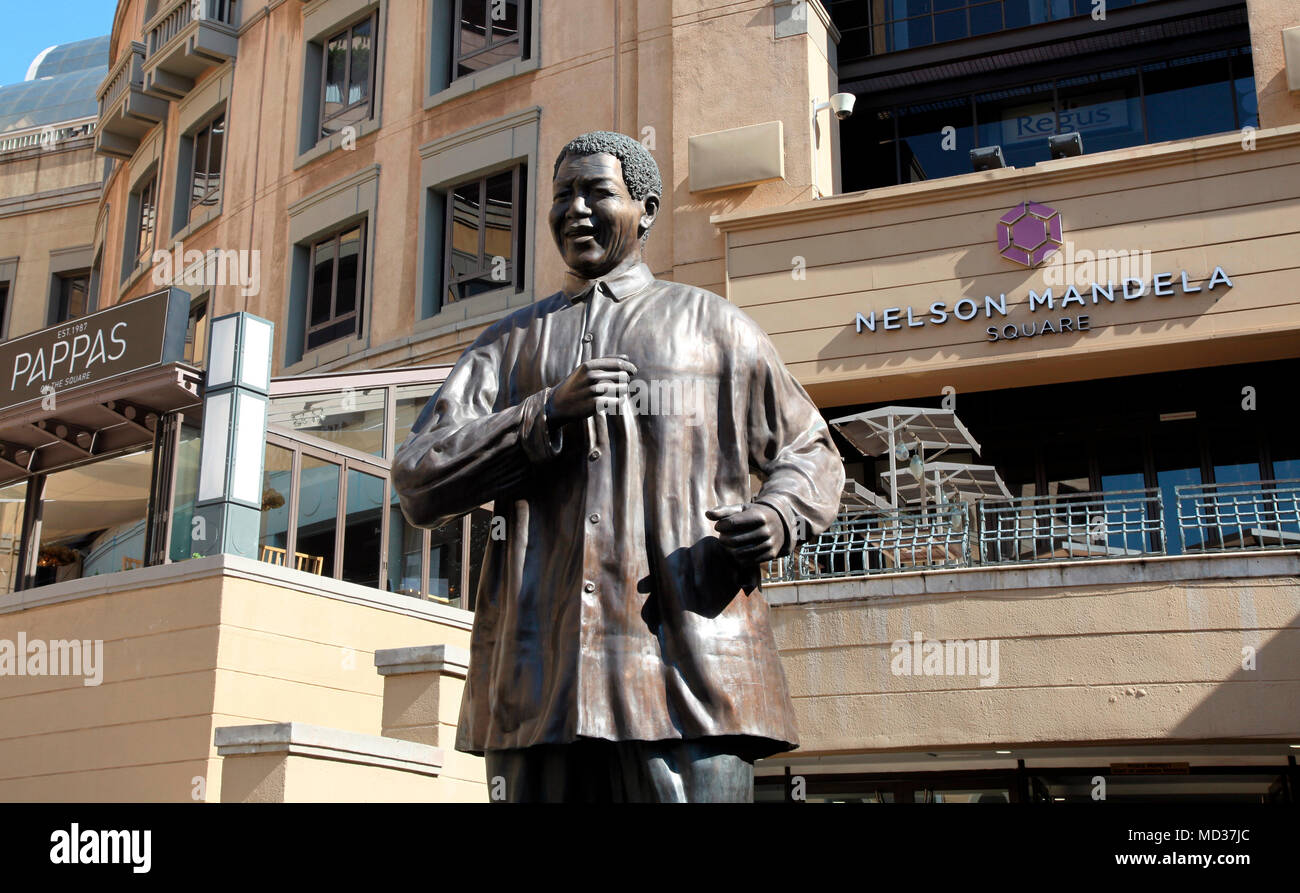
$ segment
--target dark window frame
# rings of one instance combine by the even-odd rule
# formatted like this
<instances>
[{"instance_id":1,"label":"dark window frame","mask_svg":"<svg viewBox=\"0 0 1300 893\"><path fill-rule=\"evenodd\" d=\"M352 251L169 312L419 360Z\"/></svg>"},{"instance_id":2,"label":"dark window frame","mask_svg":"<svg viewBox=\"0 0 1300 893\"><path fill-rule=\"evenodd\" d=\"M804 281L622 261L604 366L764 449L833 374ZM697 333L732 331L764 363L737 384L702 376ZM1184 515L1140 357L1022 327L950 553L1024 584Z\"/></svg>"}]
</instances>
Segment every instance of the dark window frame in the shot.
<instances>
[{"instance_id":1,"label":"dark window frame","mask_svg":"<svg viewBox=\"0 0 1300 893\"><path fill-rule=\"evenodd\" d=\"M368 219L363 219L335 228L323 235L312 239L308 244L307 289L304 310L304 354L343 339L360 337L362 329L366 271L366 252L368 232ZM338 313L338 290L340 250L343 236L359 229L355 302L352 310L344 313ZM331 280L330 316L322 322L313 325L311 321L316 284L316 262L318 249L327 244L331 245L334 251ZM353 331L318 343L312 344L313 335L350 319L354 321Z\"/></svg>"},{"instance_id":2,"label":"dark window frame","mask_svg":"<svg viewBox=\"0 0 1300 893\"><path fill-rule=\"evenodd\" d=\"M11 281L7 279L0 279L0 341L7 340L8 322L9 312L11 301L11 297L13 290Z\"/></svg>"},{"instance_id":3,"label":"dark window frame","mask_svg":"<svg viewBox=\"0 0 1300 893\"><path fill-rule=\"evenodd\" d=\"M1031 71L1021 72L1020 76L993 87L987 84L965 86L938 99L930 95L931 89L912 97L904 90L861 109L859 113L864 120L871 116L881 116L891 122L890 142L893 149L894 183L864 187L869 189L914 182L902 178L904 170L899 123L904 116L899 113L912 105L924 105L946 100L960 101L968 106L972 147L982 147L978 108L981 98L990 93L1007 93L1040 85L1051 87L1053 112L1058 121L1056 131L1060 132L1059 119L1062 109L1059 94L1061 83L1086 76L1101 75L1132 68L1136 72L1142 141L1139 146L1152 145L1148 100L1153 93L1147 90L1144 74L1146 68L1221 53L1225 54L1222 60L1227 75L1222 82L1228 86L1236 129L1240 129L1243 115L1234 82L1245 76L1241 69L1244 63L1249 66L1253 77L1253 48L1247 44L1204 50L1170 49L1135 63L1107 64L1076 73L1071 72L1045 78L1041 73ZM964 169L958 173L926 178L936 180L971 172ZM1044 137L1043 150L1046 162L1046 141ZM1207 133L1181 139L1211 135ZM1085 133L1085 155L1088 147ZM965 128L966 122L956 122Z\"/></svg>"},{"instance_id":4,"label":"dark window frame","mask_svg":"<svg viewBox=\"0 0 1300 893\"><path fill-rule=\"evenodd\" d=\"M199 207L212 207L220 204L224 190L225 174L224 163L228 141L228 117L224 108L193 132L189 138L192 142L192 162L190 167L188 205L191 213ZM214 188L211 184L212 172L212 135L219 123L221 127L221 144L216 173L219 182ZM201 197L196 197L197 184L200 173L200 163L198 152L201 136L207 132L207 154L202 171L206 181L206 187Z\"/></svg>"},{"instance_id":5,"label":"dark window frame","mask_svg":"<svg viewBox=\"0 0 1300 893\"><path fill-rule=\"evenodd\" d=\"M518 26L513 36L497 41L488 38L483 46L466 53L462 53L463 17L463 0L455 0L452 9L451 29L452 39L450 58L450 83L462 78L472 76L482 69L460 72L461 66L465 62L486 54L495 52L514 42L517 51L512 59L525 60L529 58L530 12L529 0L518 0L517 11ZM491 11L494 0L484 0L484 32L486 36L492 29Z\"/></svg>"},{"instance_id":6,"label":"dark window frame","mask_svg":"<svg viewBox=\"0 0 1300 893\"><path fill-rule=\"evenodd\" d=\"M373 118L379 48L379 19L378 10L374 10L366 16L351 23L321 40L321 73L317 114L317 140L327 139L340 131L327 129L328 123L352 113L357 109L365 107L367 113L357 122ZM353 37L357 28L366 24L370 26L371 47L369 57L369 69L366 94L362 99L343 107L327 117L326 112L329 65L329 47L331 43L344 37L346 46L346 59L344 67L343 82L345 92L352 83L353 49Z\"/></svg>"},{"instance_id":7,"label":"dark window frame","mask_svg":"<svg viewBox=\"0 0 1300 893\"><path fill-rule=\"evenodd\" d=\"M159 203L159 178L156 172L146 178L139 188L133 192L136 199L136 214L133 227L134 248L132 256L135 267L150 261L156 245ZM146 237L148 242L147 251L145 247Z\"/></svg>"},{"instance_id":8,"label":"dark window frame","mask_svg":"<svg viewBox=\"0 0 1300 893\"><path fill-rule=\"evenodd\" d=\"M527 163L519 162L508 168L495 170L479 176L449 184L439 189L445 196L442 271L441 275L440 306L444 307L457 302L450 297L452 288L463 283L491 278L492 264L486 248L487 228L487 182L509 171L512 176L510 239L514 255L510 260L510 276L499 284L498 288L512 288L517 292L522 291L525 244L524 228L526 220ZM455 205L454 196L456 191L477 183L479 189L478 242L477 267L468 273L455 275L452 268Z\"/></svg>"},{"instance_id":9,"label":"dark window frame","mask_svg":"<svg viewBox=\"0 0 1300 893\"><path fill-rule=\"evenodd\" d=\"M90 290L91 270L79 270L61 271L53 275L56 281L54 298L55 302L52 324L58 324L78 318L92 312L92 307ZM84 282L84 305L80 313L71 316L69 312L70 294L70 284L78 281Z\"/></svg>"}]
</instances>

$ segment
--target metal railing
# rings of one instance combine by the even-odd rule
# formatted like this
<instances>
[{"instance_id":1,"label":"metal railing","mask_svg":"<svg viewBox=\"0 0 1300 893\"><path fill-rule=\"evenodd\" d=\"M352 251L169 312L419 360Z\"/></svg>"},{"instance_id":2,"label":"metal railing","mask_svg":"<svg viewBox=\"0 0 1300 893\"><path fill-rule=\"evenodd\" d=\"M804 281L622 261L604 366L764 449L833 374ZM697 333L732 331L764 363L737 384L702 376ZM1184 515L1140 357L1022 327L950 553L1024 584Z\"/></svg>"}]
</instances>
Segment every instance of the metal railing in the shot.
<instances>
[{"instance_id":1,"label":"metal railing","mask_svg":"<svg viewBox=\"0 0 1300 893\"><path fill-rule=\"evenodd\" d=\"M1184 553L1282 548L1300 548L1300 478L1239 483L1188 485L1175 487L1176 515L1180 544Z\"/></svg>"},{"instance_id":2,"label":"metal railing","mask_svg":"<svg viewBox=\"0 0 1300 893\"><path fill-rule=\"evenodd\" d=\"M163 9L155 18L149 29L147 48L147 56L152 57L171 42L195 19L214 22L233 27L235 23L237 0L198 0L197 7L199 14L195 16L196 0L175 0L170 6Z\"/></svg>"},{"instance_id":3,"label":"metal railing","mask_svg":"<svg viewBox=\"0 0 1300 893\"><path fill-rule=\"evenodd\" d=\"M1156 555L1165 554L1162 498L1158 488L1148 489L1017 498L1006 500L985 500L978 503L979 519L980 559L983 564L995 564Z\"/></svg>"},{"instance_id":4,"label":"metal railing","mask_svg":"<svg viewBox=\"0 0 1300 893\"><path fill-rule=\"evenodd\" d=\"M102 85L98 93L100 117L126 92L129 86L143 87L142 67L145 53L144 46L136 41L127 47Z\"/></svg>"},{"instance_id":5,"label":"metal railing","mask_svg":"<svg viewBox=\"0 0 1300 893\"><path fill-rule=\"evenodd\" d=\"M1300 548L1300 479L1191 485L1174 488L1173 516L1168 519L1160 488L978 501L903 511L842 510L829 529L813 541L801 545L793 555L765 564L762 575L763 582L810 580L911 571L1044 562L1147 557L1167 554Z\"/></svg>"},{"instance_id":6,"label":"metal railing","mask_svg":"<svg viewBox=\"0 0 1300 893\"><path fill-rule=\"evenodd\" d=\"M5 135L0 141L0 154L38 147L53 148L62 141L93 135L96 129L97 118L88 118L80 121L70 122L54 126L39 127Z\"/></svg>"},{"instance_id":7,"label":"metal railing","mask_svg":"<svg viewBox=\"0 0 1300 893\"><path fill-rule=\"evenodd\" d=\"M804 544L791 556L768 563L763 570L766 581L788 581L864 575L912 570L965 567L971 564L970 503L949 503L925 510L841 512L828 530L815 540Z\"/></svg>"}]
</instances>

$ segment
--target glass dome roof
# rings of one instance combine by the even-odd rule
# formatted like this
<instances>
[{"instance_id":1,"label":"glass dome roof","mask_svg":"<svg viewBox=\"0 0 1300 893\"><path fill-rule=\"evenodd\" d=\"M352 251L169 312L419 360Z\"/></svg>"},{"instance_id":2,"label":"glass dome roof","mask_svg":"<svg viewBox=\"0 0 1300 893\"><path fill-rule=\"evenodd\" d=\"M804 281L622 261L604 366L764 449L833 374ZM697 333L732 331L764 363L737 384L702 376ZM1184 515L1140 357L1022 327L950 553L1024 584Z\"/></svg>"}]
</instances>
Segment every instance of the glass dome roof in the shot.
<instances>
[{"instance_id":1,"label":"glass dome roof","mask_svg":"<svg viewBox=\"0 0 1300 893\"><path fill-rule=\"evenodd\" d=\"M109 37L105 36L49 48L36 58L29 73L33 78L16 84L0 87L0 134L57 124L96 115L98 111L96 91L108 72L109 54Z\"/></svg>"}]
</instances>

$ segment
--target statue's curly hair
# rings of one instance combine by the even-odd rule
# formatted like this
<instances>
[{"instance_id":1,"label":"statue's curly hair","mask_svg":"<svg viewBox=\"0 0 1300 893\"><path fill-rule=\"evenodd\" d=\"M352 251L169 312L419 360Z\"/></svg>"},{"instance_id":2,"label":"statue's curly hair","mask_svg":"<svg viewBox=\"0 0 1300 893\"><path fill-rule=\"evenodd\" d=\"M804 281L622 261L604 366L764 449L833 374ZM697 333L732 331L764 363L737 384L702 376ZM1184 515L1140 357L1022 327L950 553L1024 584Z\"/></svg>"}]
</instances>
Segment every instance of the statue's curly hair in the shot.
<instances>
[{"instance_id":1,"label":"statue's curly hair","mask_svg":"<svg viewBox=\"0 0 1300 893\"><path fill-rule=\"evenodd\" d=\"M582 156L605 153L615 156L621 163L624 182L633 199L639 202L651 193L662 196L662 179L657 163L642 143L625 134L606 131L592 131L577 137L569 142L556 158L553 177L567 155Z\"/></svg>"}]
</instances>

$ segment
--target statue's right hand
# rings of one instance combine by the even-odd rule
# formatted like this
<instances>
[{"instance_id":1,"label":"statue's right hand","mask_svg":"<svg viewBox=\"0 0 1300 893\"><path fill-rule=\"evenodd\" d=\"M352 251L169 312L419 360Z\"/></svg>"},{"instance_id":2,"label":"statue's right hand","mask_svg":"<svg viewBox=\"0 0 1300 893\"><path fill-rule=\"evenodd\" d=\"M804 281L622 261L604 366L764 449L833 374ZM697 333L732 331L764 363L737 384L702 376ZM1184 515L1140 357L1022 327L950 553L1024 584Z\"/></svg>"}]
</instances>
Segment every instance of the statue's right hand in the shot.
<instances>
[{"instance_id":1,"label":"statue's right hand","mask_svg":"<svg viewBox=\"0 0 1300 893\"><path fill-rule=\"evenodd\" d=\"M550 400L550 413L548 421L553 426L559 426L569 421L586 418L595 414L602 398L618 400L627 395L630 379L636 372L636 367L624 357L601 357L581 363L552 393Z\"/></svg>"}]
</instances>

